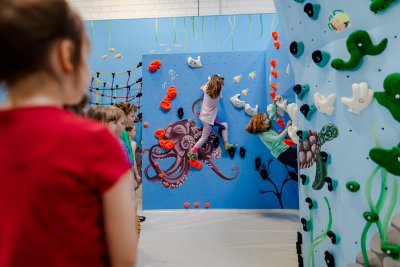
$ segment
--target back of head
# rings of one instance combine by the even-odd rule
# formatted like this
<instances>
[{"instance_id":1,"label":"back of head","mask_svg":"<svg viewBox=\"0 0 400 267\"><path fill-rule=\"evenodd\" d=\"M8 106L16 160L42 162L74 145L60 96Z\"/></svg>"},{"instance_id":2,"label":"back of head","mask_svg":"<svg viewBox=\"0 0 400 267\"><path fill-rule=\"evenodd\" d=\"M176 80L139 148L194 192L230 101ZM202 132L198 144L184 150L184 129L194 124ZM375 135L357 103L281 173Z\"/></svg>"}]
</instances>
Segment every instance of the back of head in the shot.
<instances>
[{"instance_id":1,"label":"back of head","mask_svg":"<svg viewBox=\"0 0 400 267\"><path fill-rule=\"evenodd\" d=\"M258 134L268 129L268 124L267 126L266 119L269 117L264 113L259 113L254 116L251 119L246 128L247 129L245 130L251 134Z\"/></svg>"},{"instance_id":2,"label":"back of head","mask_svg":"<svg viewBox=\"0 0 400 267\"><path fill-rule=\"evenodd\" d=\"M120 109L124 112L125 115L129 115L129 113L138 111L137 110L137 106L128 102L118 102L120 103L115 103L114 106Z\"/></svg>"},{"instance_id":3,"label":"back of head","mask_svg":"<svg viewBox=\"0 0 400 267\"><path fill-rule=\"evenodd\" d=\"M84 38L84 31L83 24L80 18L69 6L66 0L0 0L0 36L3 37L0 43L0 82L13 83L23 77L39 71L46 71L51 73L49 55L50 48L59 41L65 39L70 39L74 46L71 60L75 68L81 63L82 55L81 49Z\"/></svg>"},{"instance_id":4,"label":"back of head","mask_svg":"<svg viewBox=\"0 0 400 267\"><path fill-rule=\"evenodd\" d=\"M222 76L218 75L213 75L208 83L207 89L206 92L210 97L214 99L220 96L222 88L224 84L224 79Z\"/></svg>"},{"instance_id":5,"label":"back of head","mask_svg":"<svg viewBox=\"0 0 400 267\"><path fill-rule=\"evenodd\" d=\"M96 106L91 108L88 112L87 117L102 123L115 122L125 117L124 112L120 109L116 107L112 106Z\"/></svg>"},{"instance_id":6,"label":"back of head","mask_svg":"<svg viewBox=\"0 0 400 267\"><path fill-rule=\"evenodd\" d=\"M87 117L96 121L103 123L105 123L105 116L106 112L105 109L107 107L103 106L95 106L90 108L87 114Z\"/></svg>"}]
</instances>

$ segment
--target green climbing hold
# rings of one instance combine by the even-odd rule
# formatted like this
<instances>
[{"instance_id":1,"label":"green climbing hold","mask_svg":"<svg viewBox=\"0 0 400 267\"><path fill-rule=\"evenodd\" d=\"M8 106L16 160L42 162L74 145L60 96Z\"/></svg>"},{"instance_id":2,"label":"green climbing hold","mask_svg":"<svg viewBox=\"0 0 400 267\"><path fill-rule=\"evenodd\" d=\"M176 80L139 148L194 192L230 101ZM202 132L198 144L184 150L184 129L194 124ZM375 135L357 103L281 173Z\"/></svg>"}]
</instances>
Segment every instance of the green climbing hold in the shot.
<instances>
[{"instance_id":1,"label":"green climbing hold","mask_svg":"<svg viewBox=\"0 0 400 267\"><path fill-rule=\"evenodd\" d=\"M302 3L306 0L293 0L298 3Z\"/></svg>"},{"instance_id":2,"label":"green climbing hold","mask_svg":"<svg viewBox=\"0 0 400 267\"><path fill-rule=\"evenodd\" d=\"M379 219L379 215L377 213L373 212L364 212L363 215L364 219L369 222L373 223L378 221Z\"/></svg>"},{"instance_id":3,"label":"green climbing hold","mask_svg":"<svg viewBox=\"0 0 400 267\"><path fill-rule=\"evenodd\" d=\"M346 183L346 187L349 191L354 193L359 191L360 187L360 184L358 182L354 181L350 181Z\"/></svg>"},{"instance_id":4,"label":"green climbing hold","mask_svg":"<svg viewBox=\"0 0 400 267\"><path fill-rule=\"evenodd\" d=\"M377 164L382 167L384 168L390 173L397 176L400 176L400 142L397 146L390 149L376 148L371 149L369 153L370 158Z\"/></svg>"},{"instance_id":5,"label":"green climbing hold","mask_svg":"<svg viewBox=\"0 0 400 267\"><path fill-rule=\"evenodd\" d=\"M392 3L397 2L397 0L372 0L372 2L370 6L370 10L375 13L379 12L377 11L382 11L389 7Z\"/></svg>"},{"instance_id":6,"label":"green climbing hold","mask_svg":"<svg viewBox=\"0 0 400 267\"><path fill-rule=\"evenodd\" d=\"M347 49L350 54L350 59L346 62L341 59L337 58L332 61L331 64L332 67L337 70L350 70L355 68L359 65L361 61L363 56L368 55L372 56L381 54L386 48L389 39L384 39L377 45L373 45L371 38L368 32L363 30L358 30L351 33L347 39L346 44Z\"/></svg>"},{"instance_id":7,"label":"green climbing hold","mask_svg":"<svg viewBox=\"0 0 400 267\"><path fill-rule=\"evenodd\" d=\"M400 246L395 244L384 243L383 245L382 243L381 249L385 254L392 258L396 260L399 259L400 255Z\"/></svg>"},{"instance_id":8,"label":"green climbing hold","mask_svg":"<svg viewBox=\"0 0 400 267\"><path fill-rule=\"evenodd\" d=\"M378 102L380 104L388 109L391 113L394 119L400 122L400 73L394 73L389 75L385 78L383 86L384 86L384 92L375 92L374 95Z\"/></svg>"}]
</instances>

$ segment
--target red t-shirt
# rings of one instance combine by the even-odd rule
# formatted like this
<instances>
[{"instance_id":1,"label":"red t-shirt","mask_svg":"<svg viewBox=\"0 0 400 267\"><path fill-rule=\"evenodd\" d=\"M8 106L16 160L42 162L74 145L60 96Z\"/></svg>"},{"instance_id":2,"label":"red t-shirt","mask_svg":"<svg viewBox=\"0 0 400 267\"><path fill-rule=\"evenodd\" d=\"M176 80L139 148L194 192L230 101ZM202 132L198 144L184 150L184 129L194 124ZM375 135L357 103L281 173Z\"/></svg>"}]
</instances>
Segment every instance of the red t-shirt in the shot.
<instances>
[{"instance_id":1,"label":"red t-shirt","mask_svg":"<svg viewBox=\"0 0 400 267\"><path fill-rule=\"evenodd\" d=\"M103 215L102 194L110 188L130 167L117 138L105 127L95 122L77 116L68 111L53 107L29 107L4 111L0 111L0 266L5 267L39 266L60 267L72 267L109 266L103 223Z\"/></svg>"}]
</instances>

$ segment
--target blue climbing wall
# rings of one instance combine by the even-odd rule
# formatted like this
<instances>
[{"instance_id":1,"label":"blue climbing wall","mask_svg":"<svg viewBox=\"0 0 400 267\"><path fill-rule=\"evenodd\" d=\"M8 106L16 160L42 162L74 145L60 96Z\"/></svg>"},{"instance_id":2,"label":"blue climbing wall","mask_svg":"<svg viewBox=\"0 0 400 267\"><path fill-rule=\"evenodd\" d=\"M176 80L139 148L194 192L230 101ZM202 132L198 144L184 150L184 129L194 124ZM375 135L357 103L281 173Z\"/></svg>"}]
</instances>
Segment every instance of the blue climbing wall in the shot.
<instances>
[{"instance_id":1,"label":"blue climbing wall","mask_svg":"<svg viewBox=\"0 0 400 267\"><path fill-rule=\"evenodd\" d=\"M358 0L354 1L311 1L314 6L314 20L304 12L307 2L288 0L274 1L288 41L287 48L292 41L303 41L305 49L301 58L290 57L295 74L296 83L301 84L309 83L310 91L303 99L297 101L299 107L304 104L313 104L316 91L325 97L333 93L337 96L334 113L330 116L317 111L309 121L299 113L299 129L320 131L327 123L334 123L339 131L339 137L324 144L321 149L331 154L331 163L327 167L327 176L338 182L336 190L329 191L326 182L322 190L315 190L312 185L316 174L316 164L299 172L309 176L310 181L300 187L300 217L304 219L302 233L303 238L302 255L305 266L399 266L398 254L400 243L400 211L398 185L399 176L391 173L387 174L386 169L396 166L400 168L400 148L393 150L392 160L386 159L383 167L378 165L370 158L369 151L377 146L389 150L398 145L400 140L400 122L394 118L386 107L379 104L376 99L359 114L348 112L349 107L341 102L342 97L353 98L352 85L364 82L375 92L384 92L383 82L388 75L399 72L398 57L400 53L400 34L397 24L400 7L399 1L380 1L385 3L394 2L389 7L376 13L370 11L370 5L379 2ZM368 32L374 45L387 37L388 45L381 54L374 56L365 56L356 68L348 70L337 70L330 66L333 59L340 58L346 61L350 58L346 48L346 41L355 30L364 30ZM330 55L329 63L323 68L318 67L312 60L312 53L316 50L327 51ZM394 108L400 111L400 89L398 79L392 88ZM355 181L361 186L359 192L352 192L345 187L348 181ZM353 106L357 108L368 102L368 97L363 98L354 96ZM339 243L333 244L327 235L329 230L341 238ZM309 197L314 201L314 208L310 210L309 205L304 200ZM379 216L377 222L369 222L374 214ZM356 47L365 47L367 43L355 42ZM327 265L327 260L332 262L332 256L336 265Z\"/></svg>"},{"instance_id":2,"label":"blue climbing wall","mask_svg":"<svg viewBox=\"0 0 400 267\"><path fill-rule=\"evenodd\" d=\"M243 109L237 109L230 102L230 97L236 94L240 94L243 89L248 89L248 95L239 97L253 107L258 104L260 112L265 111L267 103L266 84L267 79L266 70L266 62L267 56L265 51L253 52L200 53L160 55L147 55L143 57L143 65L148 66L151 61L158 59L162 61L162 66L157 72L143 71L143 91L147 93L143 97L143 121L149 123L149 128L143 128L143 149L148 148L157 144L158 140L154 135L155 129L164 128L171 122L179 121L177 110L182 107L185 115L182 120L193 119L201 126L200 122L191 111L193 102L203 96L199 87L207 81L207 77L213 74L218 73L225 77L225 85L223 89L218 116L222 120L228 122L230 142L244 147L247 152L243 159L237 152L232 160L224 150L221 158L214 160L216 166L227 176L231 177L235 172L229 169L233 166L237 166L239 173L236 179L226 180L221 178L204 163L202 169L198 170L191 168L187 174L187 178L179 188L170 188L159 180L151 181L146 177L146 170L143 174L143 209L175 209L182 208L185 202L190 203L192 208L195 202L200 202L202 209L204 203L209 202L212 208L241 208L245 209L266 208L281 208L278 200L273 194L263 193L259 191L274 190L272 184L264 181L254 167L254 159L260 156L265 163L271 156L257 136L246 133L244 129L250 119ZM297 208L297 182L289 180L284 187L281 200L285 208ZM288 173L282 164L275 159L269 168L270 177L279 188ZM172 108L167 112L161 109L159 103L166 96L167 88L172 85L176 86L178 92L176 98L171 101ZM188 56L196 57L201 56L203 68L191 69L186 62ZM145 155L143 159L143 169L149 168L147 177L158 176L149 164L149 156ZM165 159L156 161L164 171L173 164L174 159ZM241 82L234 82L234 76L242 75ZM253 80L248 77L250 72L255 72L256 76Z\"/></svg>"}]
</instances>

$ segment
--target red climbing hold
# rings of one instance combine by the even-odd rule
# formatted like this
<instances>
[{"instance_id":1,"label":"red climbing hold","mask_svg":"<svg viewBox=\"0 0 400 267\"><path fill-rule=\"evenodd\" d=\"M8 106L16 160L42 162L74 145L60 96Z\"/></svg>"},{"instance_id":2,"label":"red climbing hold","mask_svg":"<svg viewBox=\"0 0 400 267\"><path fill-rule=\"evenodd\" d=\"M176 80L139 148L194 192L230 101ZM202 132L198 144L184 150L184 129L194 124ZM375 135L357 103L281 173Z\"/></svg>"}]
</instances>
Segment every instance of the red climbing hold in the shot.
<instances>
[{"instance_id":1,"label":"red climbing hold","mask_svg":"<svg viewBox=\"0 0 400 267\"><path fill-rule=\"evenodd\" d=\"M278 71L276 70L272 70L271 73L275 78L278 78Z\"/></svg>"},{"instance_id":2,"label":"red climbing hold","mask_svg":"<svg viewBox=\"0 0 400 267\"><path fill-rule=\"evenodd\" d=\"M160 102L160 104L161 108L165 110L169 110L171 109L171 105L170 100L165 98L165 99Z\"/></svg>"},{"instance_id":3,"label":"red climbing hold","mask_svg":"<svg viewBox=\"0 0 400 267\"><path fill-rule=\"evenodd\" d=\"M143 125L145 128L148 128L149 124L148 122L144 122Z\"/></svg>"},{"instance_id":4,"label":"red climbing hold","mask_svg":"<svg viewBox=\"0 0 400 267\"><path fill-rule=\"evenodd\" d=\"M200 203L199 202L195 202L194 205L195 208L199 208L200 207Z\"/></svg>"},{"instance_id":5,"label":"red climbing hold","mask_svg":"<svg viewBox=\"0 0 400 267\"><path fill-rule=\"evenodd\" d=\"M276 59L270 59L270 65L274 68L276 68L276 63L277 63Z\"/></svg>"},{"instance_id":6,"label":"red climbing hold","mask_svg":"<svg viewBox=\"0 0 400 267\"><path fill-rule=\"evenodd\" d=\"M165 174L163 173L161 173L157 175L161 178L165 177Z\"/></svg>"},{"instance_id":7,"label":"red climbing hold","mask_svg":"<svg viewBox=\"0 0 400 267\"><path fill-rule=\"evenodd\" d=\"M185 207L183 208L187 208L186 209L190 207L190 203L189 202L185 202L183 206Z\"/></svg>"},{"instance_id":8,"label":"red climbing hold","mask_svg":"<svg viewBox=\"0 0 400 267\"><path fill-rule=\"evenodd\" d=\"M159 60L155 60L151 62L148 68L151 72L156 72L161 66L161 61Z\"/></svg>"},{"instance_id":9,"label":"red climbing hold","mask_svg":"<svg viewBox=\"0 0 400 267\"><path fill-rule=\"evenodd\" d=\"M276 95L277 94L273 91L272 91L269 93L272 99L275 99Z\"/></svg>"},{"instance_id":10,"label":"red climbing hold","mask_svg":"<svg viewBox=\"0 0 400 267\"><path fill-rule=\"evenodd\" d=\"M169 187L171 185L167 182L165 180L162 184L166 187Z\"/></svg>"},{"instance_id":11,"label":"red climbing hold","mask_svg":"<svg viewBox=\"0 0 400 267\"><path fill-rule=\"evenodd\" d=\"M274 44L275 48L279 50L280 46L280 42L279 41L275 41Z\"/></svg>"},{"instance_id":12,"label":"red climbing hold","mask_svg":"<svg viewBox=\"0 0 400 267\"><path fill-rule=\"evenodd\" d=\"M155 135L160 141L160 139L164 139L165 135L165 130L163 129L158 129L155 131Z\"/></svg>"},{"instance_id":13,"label":"red climbing hold","mask_svg":"<svg viewBox=\"0 0 400 267\"><path fill-rule=\"evenodd\" d=\"M276 40L277 40L279 35L277 31L273 31L272 34L273 39Z\"/></svg>"},{"instance_id":14,"label":"red climbing hold","mask_svg":"<svg viewBox=\"0 0 400 267\"><path fill-rule=\"evenodd\" d=\"M278 134L282 134L280 133L284 132L280 129L278 132Z\"/></svg>"},{"instance_id":15,"label":"red climbing hold","mask_svg":"<svg viewBox=\"0 0 400 267\"><path fill-rule=\"evenodd\" d=\"M272 88L275 92L277 89L277 85L272 82L270 82L271 89Z\"/></svg>"},{"instance_id":16,"label":"red climbing hold","mask_svg":"<svg viewBox=\"0 0 400 267\"><path fill-rule=\"evenodd\" d=\"M289 146L294 146L295 144L292 139L283 139L283 142L287 144Z\"/></svg>"},{"instance_id":17,"label":"red climbing hold","mask_svg":"<svg viewBox=\"0 0 400 267\"><path fill-rule=\"evenodd\" d=\"M205 202L204 205L205 208L210 208L210 203L209 202Z\"/></svg>"},{"instance_id":18,"label":"red climbing hold","mask_svg":"<svg viewBox=\"0 0 400 267\"><path fill-rule=\"evenodd\" d=\"M284 121L282 119L278 118L275 120L278 125L282 127L284 126Z\"/></svg>"},{"instance_id":19,"label":"red climbing hold","mask_svg":"<svg viewBox=\"0 0 400 267\"><path fill-rule=\"evenodd\" d=\"M170 86L168 89L167 97L171 100L175 98L177 93L176 87L174 86Z\"/></svg>"},{"instance_id":20,"label":"red climbing hold","mask_svg":"<svg viewBox=\"0 0 400 267\"><path fill-rule=\"evenodd\" d=\"M197 169L201 169L202 167L202 163L198 160L189 159L189 164L193 167Z\"/></svg>"},{"instance_id":21,"label":"red climbing hold","mask_svg":"<svg viewBox=\"0 0 400 267\"><path fill-rule=\"evenodd\" d=\"M159 143L161 147L167 150L172 150L170 149L174 148L175 145L173 141L171 140L159 140Z\"/></svg>"}]
</instances>

